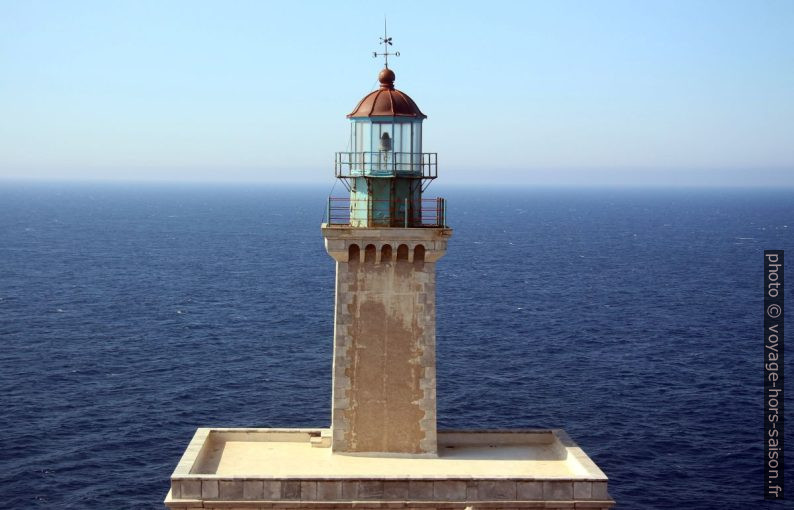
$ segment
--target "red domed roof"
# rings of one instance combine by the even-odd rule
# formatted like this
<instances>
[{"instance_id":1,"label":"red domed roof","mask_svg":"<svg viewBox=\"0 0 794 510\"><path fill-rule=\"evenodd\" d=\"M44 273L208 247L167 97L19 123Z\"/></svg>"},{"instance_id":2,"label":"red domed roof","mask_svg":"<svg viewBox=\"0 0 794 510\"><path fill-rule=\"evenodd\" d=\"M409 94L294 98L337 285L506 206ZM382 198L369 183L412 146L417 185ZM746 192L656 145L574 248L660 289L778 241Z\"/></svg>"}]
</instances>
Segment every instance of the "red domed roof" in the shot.
<instances>
[{"instance_id":1,"label":"red domed roof","mask_svg":"<svg viewBox=\"0 0 794 510\"><path fill-rule=\"evenodd\" d=\"M385 67L379 74L380 88L364 97L347 117L354 118L382 116L426 118L414 101L406 94L394 88L395 73L390 69Z\"/></svg>"}]
</instances>

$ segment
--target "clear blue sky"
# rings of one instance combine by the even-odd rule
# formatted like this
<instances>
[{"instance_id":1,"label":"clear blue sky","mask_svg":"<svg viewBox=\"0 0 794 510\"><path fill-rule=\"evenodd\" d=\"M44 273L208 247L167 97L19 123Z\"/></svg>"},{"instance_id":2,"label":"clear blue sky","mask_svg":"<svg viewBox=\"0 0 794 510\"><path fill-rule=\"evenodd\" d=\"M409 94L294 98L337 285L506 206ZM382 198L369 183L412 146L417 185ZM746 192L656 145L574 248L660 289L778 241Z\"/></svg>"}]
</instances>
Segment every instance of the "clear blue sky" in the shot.
<instances>
[{"instance_id":1,"label":"clear blue sky","mask_svg":"<svg viewBox=\"0 0 794 510\"><path fill-rule=\"evenodd\" d=\"M377 49L384 13L401 56L393 62L398 87L412 96L429 117L425 122L425 150L439 152L440 176L449 184L488 180L494 183L656 185L794 185L794 0L705 1L387 2L17 1L0 1L0 178L162 180L294 181L331 182L333 153L346 149L348 132L345 114L373 87L381 64L370 56Z\"/></svg>"}]
</instances>

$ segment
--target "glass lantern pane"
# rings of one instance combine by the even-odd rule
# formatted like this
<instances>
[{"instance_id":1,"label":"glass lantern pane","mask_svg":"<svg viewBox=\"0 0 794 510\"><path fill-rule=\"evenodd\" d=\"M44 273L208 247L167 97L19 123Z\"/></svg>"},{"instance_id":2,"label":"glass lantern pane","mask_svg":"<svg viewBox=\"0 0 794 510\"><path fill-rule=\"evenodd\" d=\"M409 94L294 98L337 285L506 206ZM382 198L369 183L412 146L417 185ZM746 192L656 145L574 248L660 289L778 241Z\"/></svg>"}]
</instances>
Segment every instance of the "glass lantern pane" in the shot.
<instances>
[{"instance_id":1,"label":"glass lantern pane","mask_svg":"<svg viewBox=\"0 0 794 510\"><path fill-rule=\"evenodd\" d=\"M370 137L366 146L368 147L367 151L372 152L377 152L378 148L381 131L380 132L381 127L379 123L372 123L370 131Z\"/></svg>"},{"instance_id":2,"label":"glass lantern pane","mask_svg":"<svg viewBox=\"0 0 794 510\"><path fill-rule=\"evenodd\" d=\"M359 146L360 148L360 152L368 152L370 149L370 135L371 125L368 123L361 123L361 141Z\"/></svg>"},{"instance_id":3,"label":"glass lantern pane","mask_svg":"<svg viewBox=\"0 0 794 510\"><path fill-rule=\"evenodd\" d=\"M393 131L392 146L392 150L396 153L401 152L402 140L401 132L399 123L392 124Z\"/></svg>"},{"instance_id":4,"label":"glass lantern pane","mask_svg":"<svg viewBox=\"0 0 794 510\"><path fill-rule=\"evenodd\" d=\"M422 168L422 141L421 122L412 122L412 170L419 174L423 174L425 169Z\"/></svg>"},{"instance_id":5,"label":"glass lantern pane","mask_svg":"<svg viewBox=\"0 0 794 510\"><path fill-rule=\"evenodd\" d=\"M401 141L400 152L408 153L412 152L411 143L411 127L412 123L409 122L401 124Z\"/></svg>"}]
</instances>

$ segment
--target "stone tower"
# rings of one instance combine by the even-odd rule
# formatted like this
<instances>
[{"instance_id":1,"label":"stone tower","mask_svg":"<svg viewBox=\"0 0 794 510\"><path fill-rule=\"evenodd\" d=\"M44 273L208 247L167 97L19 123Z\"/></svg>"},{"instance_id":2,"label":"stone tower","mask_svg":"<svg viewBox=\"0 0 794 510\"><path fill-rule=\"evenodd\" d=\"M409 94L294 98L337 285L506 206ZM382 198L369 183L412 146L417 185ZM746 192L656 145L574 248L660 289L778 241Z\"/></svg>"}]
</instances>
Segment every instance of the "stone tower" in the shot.
<instances>
[{"instance_id":1,"label":"stone tower","mask_svg":"<svg viewBox=\"0 0 794 510\"><path fill-rule=\"evenodd\" d=\"M339 453L368 453L435 456L437 452L435 352L435 264L445 253L447 241L452 232L445 224L445 204L442 198L425 199L422 192L437 175L436 154L422 152L422 122L426 117L411 98L394 87L395 73L386 66L379 74L380 88L364 97L350 114L350 152L336 153L335 173L349 191L349 197L329 199L327 223L322 226L326 249L336 262L332 426L332 451Z\"/></svg>"}]
</instances>

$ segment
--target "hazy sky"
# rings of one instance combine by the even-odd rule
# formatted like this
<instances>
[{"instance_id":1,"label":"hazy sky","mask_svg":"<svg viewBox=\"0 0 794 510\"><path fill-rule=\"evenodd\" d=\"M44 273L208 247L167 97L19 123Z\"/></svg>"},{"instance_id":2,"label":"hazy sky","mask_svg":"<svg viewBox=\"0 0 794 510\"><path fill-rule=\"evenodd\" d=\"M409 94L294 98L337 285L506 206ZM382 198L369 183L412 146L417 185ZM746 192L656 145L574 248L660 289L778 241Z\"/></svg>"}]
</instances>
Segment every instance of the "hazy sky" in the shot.
<instances>
[{"instance_id":1,"label":"hazy sky","mask_svg":"<svg viewBox=\"0 0 794 510\"><path fill-rule=\"evenodd\" d=\"M347 149L347 112L374 86L381 62L372 58L386 13L399 57L392 62L398 88L411 95L425 113L425 150L439 153L439 174L446 183L597 184L634 185L794 185L794 1L716 1L374 2L28 1L0 1L0 178L263 181L333 182L333 152Z\"/></svg>"}]
</instances>

